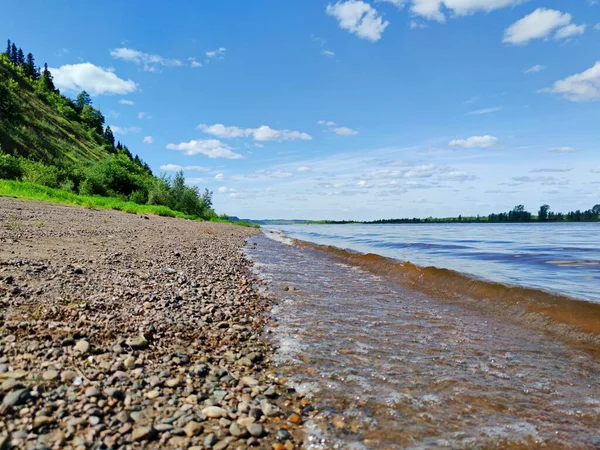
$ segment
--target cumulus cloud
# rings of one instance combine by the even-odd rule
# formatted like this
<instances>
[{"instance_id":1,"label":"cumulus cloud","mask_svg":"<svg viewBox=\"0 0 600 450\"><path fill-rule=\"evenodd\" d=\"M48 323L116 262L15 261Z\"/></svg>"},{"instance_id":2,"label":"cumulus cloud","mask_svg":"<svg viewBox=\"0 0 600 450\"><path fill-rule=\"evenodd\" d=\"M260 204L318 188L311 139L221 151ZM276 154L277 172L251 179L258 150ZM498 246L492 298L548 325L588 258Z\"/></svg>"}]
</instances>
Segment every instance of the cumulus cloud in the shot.
<instances>
[{"instance_id":1,"label":"cumulus cloud","mask_svg":"<svg viewBox=\"0 0 600 450\"><path fill-rule=\"evenodd\" d=\"M65 65L58 68L50 68L56 87L64 91L80 91L85 90L91 95L114 94L124 95L136 91L138 87L132 80L125 80L120 78L113 72L94 65L94 64L88 62L84 63L69 65Z\"/></svg>"},{"instance_id":2,"label":"cumulus cloud","mask_svg":"<svg viewBox=\"0 0 600 450\"><path fill-rule=\"evenodd\" d=\"M161 164L160 169L164 171L187 171L206 172L210 170L210 169L202 166L190 165L184 166L173 164L165 164L167 165L162 165Z\"/></svg>"},{"instance_id":3,"label":"cumulus cloud","mask_svg":"<svg viewBox=\"0 0 600 450\"><path fill-rule=\"evenodd\" d=\"M573 102L594 101L600 100L600 60L593 67L581 73L570 76L562 80L556 81L552 87L543 89L539 92L554 93L561 95L568 100Z\"/></svg>"},{"instance_id":4,"label":"cumulus cloud","mask_svg":"<svg viewBox=\"0 0 600 450\"><path fill-rule=\"evenodd\" d=\"M515 22L505 30L504 35L503 42L510 44L525 44L534 39L545 39L555 32L554 39L566 39L585 32L585 25L576 25L571 23L573 17L569 14L556 10L544 8L538 8L533 12Z\"/></svg>"},{"instance_id":5,"label":"cumulus cloud","mask_svg":"<svg viewBox=\"0 0 600 450\"><path fill-rule=\"evenodd\" d=\"M154 142L154 138L151 136L146 136L143 138L143 142L147 144L152 144Z\"/></svg>"},{"instance_id":6,"label":"cumulus cloud","mask_svg":"<svg viewBox=\"0 0 600 450\"><path fill-rule=\"evenodd\" d=\"M468 112L467 115L484 115L500 111L504 108L501 106L498 106L494 107L484 108Z\"/></svg>"},{"instance_id":7,"label":"cumulus cloud","mask_svg":"<svg viewBox=\"0 0 600 450\"><path fill-rule=\"evenodd\" d=\"M221 47L217 49L212 51L207 51L206 53L206 57L213 59L224 59L226 51L226 48Z\"/></svg>"},{"instance_id":8,"label":"cumulus cloud","mask_svg":"<svg viewBox=\"0 0 600 450\"><path fill-rule=\"evenodd\" d=\"M492 136L488 135L482 136L474 136L464 139L454 139L447 144L451 147L470 148L491 148L497 146L499 141L497 137Z\"/></svg>"},{"instance_id":9,"label":"cumulus cloud","mask_svg":"<svg viewBox=\"0 0 600 450\"><path fill-rule=\"evenodd\" d=\"M112 130L114 134L120 135L124 135L132 133L138 133L142 131L141 128L137 127L122 127L111 125L111 130Z\"/></svg>"},{"instance_id":10,"label":"cumulus cloud","mask_svg":"<svg viewBox=\"0 0 600 450\"><path fill-rule=\"evenodd\" d=\"M305 173L312 172L312 169L308 167L304 166L300 167L298 167L297 170L298 172Z\"/></svg>"},{"instance_id":11,"label":"cumulus cloud","mask_svg":"<svg viewBox=\"0 0 600 450\"><path fill-rule=\"evenodd\" d=\"M375 8L369 4L360 0L350 0L346 1L339 1L334 4L329 4L326 8L326 13L336 19L340 27L354 34L363 39L373 42L378 41L389 24L389 22L384 20Z\"/></svg>"},{"instance_id":12,"label":"cumulus cloud","mask_svg":"<svg viewBox=\"0 0 600 450\"><path fill-rule=\"evenodd\" d=\"M131 106L135 104L133 101L125 99L121 99L120 101L119 99L119 103L125 105Z\"/></svg>"},{"instance_id":13,"label":"cumulus cloud","mask_svg":"<svg viewBox=\"0 0 600 450\"><path fill-rule=\"evenodd\" d=\"M194 68L201 67L202 67L202 65L201 63L197 61L195 57L190 57L187 59L190 63L190 67Z\"/></svg>"},{"instance_id":14,"label":"cumulus cloud","mask_svg":"<svg viewBox=\"0 0 600 450\"><path fill-rule=\"evenodd\" d=\"M222 124L217 124L211 125L201 124L197 127L204 132L223 139L227 139L247 137L251 137L256 141L275 141L298 140L310 140L313 138L306 133L284 129L285 130L278 130L270 128L269 126L263 125L257 128L243 128L235 126L226 126Z\"/></svg>"},{"instance_id":15,"label":"cumulus cloud","mask_svg":"<svg viewBox=\"0 0 600 450\"><path fill-rule=\"evenodd\" d=\"M443 7L451 12L455 16L463 16L473 14L477 12L489 12L498 9L519 4L526 0L411 0L411 10L414 14L422 16L428 19L435 20L439 22L445 22L446 18L442 10Z\"/></svg>"},{"instance_id":16,"label":"cumulus cloud","mask_svg":"<svg viewBox=\"0 0 600 450\"><path fill-rule=\"evenodd\" d=\"M168 144L166 149L183 151L185 155L191 156L195 155L202 154L211 158L240 159L244 158L241 154L233 152L232 148L218 140L214 139L210 139L206 140L192 140L188 142L183 142L179 144Z\"/></svg>"},{"instance_id":17,"label":"cumulus cloud","mask_svg":"<svg viewBox=\"0 0 600 450\"><path fill-rule=\"evenodd\" d=\"M545 69L545 66L537 64L528 68L523 72L527 74L534 73L538 73Z\"/></svg>"},{"instance_id":18,"label":"cumulus cloud","mask_svg":"<svg viewBox=\"0 0 600 450\"><path fill-rule=\"evenodd\" d=\"M406 3L406 0L376 0L377 3L389 3L395 6L400 9L404 7Z\"/></svg>"},{"instance_id":19,"label":"cumulus cloud","mask_svg":"<svg viewBox=\"0 0 600 450\"><path fill-rule=\"evenodd\" d=\"M345 136L353 135L357 135L358 131L355 130L347 127L335 127L337 128L333 128L333 132L338 135Z\"/></svg>"},{"instance_id":20,"label":"cumulus cloud","mask_svg":"<svg viewBox=\"0 0 600 450\"><path fill-rule=\"evenodd\" d=\"M156 71L158 66L162 66L173 67L182 66L183 64L180 60L176 59L166 58L156 54L147 53L125 47L117 48L110 51L110 54L113 58L138 65L142 65L145 71L154 72Z\"/></svg>"},{"instance_id":21,"label":"cumulus cloud","mask_svg":"<svg viewBox=\"0 0 600 450\"><path fill-rule=\"evenodd\" d=\"M151 119L152 117L152 116L145 112L141 112L137 114L137 118L141 120L146 119Z\"/></svg>"},{"instance_id":22,"label":"cumulus cloud","mask_svg":"<svg viewBox=\"0 0 600 450\"><path fill-rule=\"evenodd\" d=\"M321 52L321 54L325 56L330 57L330 58L335 56L335 52L332 51L327 49L323 49Z\"/></svg>"},{"instance_id":23,"label":"cumulus cloud","mask_svg":"<svg viewBox=\"0 0 600 450\"><path fill-rule=\"evenodd\" d=\"M320 120L316 123L319 125L327 126L329 127L338 125L334 122L332 121L328 121Z\"/></svg>"}]
</instances>

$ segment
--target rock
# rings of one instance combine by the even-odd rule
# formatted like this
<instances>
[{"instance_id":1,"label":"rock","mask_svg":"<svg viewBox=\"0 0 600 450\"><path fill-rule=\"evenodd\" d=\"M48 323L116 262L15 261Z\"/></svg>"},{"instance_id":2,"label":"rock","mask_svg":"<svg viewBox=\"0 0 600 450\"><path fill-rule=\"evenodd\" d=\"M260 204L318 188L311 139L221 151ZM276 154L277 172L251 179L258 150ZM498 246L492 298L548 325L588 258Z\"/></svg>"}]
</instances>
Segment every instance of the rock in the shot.
<instances>
[{"instance_id":1,"label":"rock","mask_svg":"<svg viewBox=\"0 0 600 450\"><path fill-rule=\"evenodd\" d=\"M0 384L0 391L8 392L9 391L13 390L15 387L19 386L19 382L13 378L7 378L9 379L4 380L2 384L1 386Z\"/></svg>"},{"instance_id":2,"label":"rock","mask_svg":"<svg viewBox=\"0 0 600 450\"><path fill-rule=\"evenodd\" d=\"M133 369L135 366L135 358L132 356L128 356L123 362L124 367L128 370Z\"/></svg>"},{"instance_id":3,"label":"rock","mask_svg":"<svg viewBox=\"0 0 600 450\"><path fill-rule=\"evenodd\" d=\"M272 445L272 449L275 450L285 450L285 446L283 444L279 443L275 443Z\"/></svg>"},{"instance_id":4,"label":"rock","mask_svg":"<svg viewBox=\"0 0 600 450\"><path fill-rule=\"evenodd\" d=\"M300 424L302 423L302 419L299 415L294 413L289 416L287 420L291 423L296 424Z\"/></svg>"},{"instance_id":5,"label":"rock","mask_svg":"<svg viewBox=\"0 0 600 450\"><path fill-rule=\"evenodd\" d=\"M79 340L75 345L75 349L79 351L81 354L85 354L89 351L90 345L86 340Z\"/></svg>"},{"instance_id":6,"label":"rock","mask_svg":"<svg viewBox=\"0 0 600 450\"><path fill-rule=\"evenodd\" d=\"M8 406L16 406L24 404L31 398L30 390L27 388L22 388L24 389L19 389L11 392L6 395L3 400L1 404Z\"/></svg>"},{"instance_id":7,"label":"rock","mask_svg":"<svg viewBox=\"0 0 600 450\"><path fill-rule=\"evenodd\" d=\"M151 376L148 381L149 385L153 388L161 385L162 384L162 380L157 376Z\"/></svg>"},{"instance_id":8,"label":"rock","mask_svg":"<svg viewBox=\"0 0 600 450\"><path fill-rule=\"evenodd\" d=\"M29 374L29 372L21 369L13 371L7 372L3 374L3 378L11 378L16 380L26 378Z\"/></svg>"},{"instance_id":9,"label":"rock","mask_svg":"<svg viewBox=\"0 0 600 450\"><path fill-rule=\"evenodd\" d=\"M226 440L221 440L213 446L213 449L216 450L224 450L229 446L229 442Z\"/></svg>"},{"instance_id":10,"label":"rock","mask_svg":"<svg viewBox=\"0 0 600 450\"><path fill-rule=\"evenodd\" d=\"M294 449L294 445L291 440L287 440L284 445L285 449L288 450L292 450Z\"/></svg>"},{"instance_id":11,"label":"rock","mask_svg":"<svg viewBox=\"0 0 600 450\"><path fill-rule=\"evenodd\" d=\"M168 424L164 423L159 423L161 424L155 424L154 427L155 430L161 433L173 430L174 429L173 425Z\"/></svg>"},{"instance_id":12,"label":"rock","mask_svg":"<svg viewBox=\"0 0 600 450\"><path fill-rule=\"evenodd\" d=\"M254 423L246 426L246 428L250 434L251 435L255 437L260 437L263 435L264 431L262 424Z\"/></svg>"},{"instance_id":13,"label":"rock","mask_svg":"<svg viewBox=\"0 0 600 450\"><path fill-rule=\"evenodd\" d=\"M252 367L253 363L252 362L249 358L245 357L238 359L236 363L239 365L246 367Z\"/></svg>"},{"instance_id":14,"label":"rock","mask_svg":"<svg viewBox=\"0 0 600 450\"><path fill-rule=\"evenodd\" d=\"M291 440L293 438L292 437L288 431L284 429L280 429L277 433L276 437L277 437L278 440L283 442L287 440Z\"/></svg>"},{"instance_id":15,"label":"rock","mask_svg":"<svg viewBox=\"0 0 600 450\"><path fill-rule=\"evenodd\" d=\"M55 422L55 418L46 416L41 415L43 416L38 416L34 418L33 424L33 428L36 429L42 427L42 426L51 424Z\"/></svg>"},{"instance_id":16,"label":"rock","mask_svg":"<svg viewBox=\"0 0 600 450\"><path fill-rule=\"evenodd\" d=\"M43 380L47 381L51 381L56 379L60 376L59 375L58 371L54 370L48 370L44 372L43 372L42 376Z\"/></svg>"},{"instance_id":17,"label":"rock","mask_svg":"<svg viewBox=\"0 0 600 450\"><path fill-rule=\"evenodd\" d=\"M203 442L205 447L211 447L218 442L218 440L215 435L215 434L212 434L212 433L205 437L205 438Z\"/></svg>"},{"instance_id":18,"label":"rock","mask_svg":"<svg viewBox=\"0 0 600 450\"><path fill-rule=\"evenodd\" d=\"M268 401L264 400L260 402L261 409L266 417L273 417L278 416L280 412L279 408L273 405Z\"/></svg>"},{"instance_id":19,"label":"rock","mask_svg":"<svg viewBox=\"0 0 600 450\"><path fill-rule=\"evenodd\" d=\"M139 334L141 335L132 338L128 338L125 342L127 346L131 347L133 349L143 349L147 347L148 346L148 342L144 335Z\"/></svg>"},{"instance_id":20,"label":"rock","mask_svg":"<svg viewBox=\"0 0 600 450\"><path fill-rule=\"evenodd\" d=\"M210 406L203 409L202 412L206 417L212 418L216 418L227 417L228 415L227 411L222 408L215 406Z\"/></svg>"},{"instance_id":21,"label":"rock","mask_svg":"<svg viewBox=\"0 0 600 450\"><path fill-rule=\"evenodd\" d=\"M184 428L184 431L187 436L190 437L196 436L202 433L204 429L203 425L194 421L189 421Z\"/></svg>"},{"instance_id":22,"label":"rock","mask_svg":"<svg viewBox=\"0 0 600 450\"><path fill-rule=\"evenodd\" d=\"M234 422L230 425L229 429L229 432L232 436L237 437L241 437L244 433L245 429L244 431L236 422Z\"/></svg>"},{"instance_id":23,"label":"rock","mask_svg":"<svg viewBox=\"0 0 600 450\"><path fill-rule=\"evenodd\" d=\"M101 421L101 419L97 416L91 416L89 417L88 418L88 422L91 426L95 426L99 424Z\"/></svg>"},{"instance_id":24,"label":"rock","mask_svg":"<svg viewBox=\"0 0 600 450\"><path fill-rule=\"evenodd\" d=\"M77 377L77 373L75 371L69 370L64 370L66 371L62 371L60 375L61 381L65 382L69 382L73 380Z\"/></svg>"},{"instance_id":25,"label":"rock","mask_svg":"<svg viewBox=\"0 0 600 450\"><path fill-rule=\"evenodd\" d=\"M70 346L74 346L75 344L75 340L71 338L66 338L61 342L61 346L65 347Z\"/></svg>"},{"instance_id":26,"label":"rock","mask_svg":"<svg viewBox=\"0 0 600 450\"><path fill-rule=\"evenodd\" d=\"M160 396L160 391L156 390L153 390L146 393L146 397L149 399L154 399Z\"/></svg>"},{"instance_id":27,"label":"rock","mask_svg":"<svg viewBox=\"0 0 600 450\"><path fill-rule=\"evenodd\" d=\"M180 379L178 378L173 378L171 379L170 379L165 382L165 385L171 388L178 386L180 383Z\"/></svg>"},{"instance_id":28,"label":"rock","mask_svg":"<svg viewBox=\"0 0 600 450\"><path fill-rule=\"evenodd\" d=\"M116 419L122 423L126 423L132 420L128 412L126 411L121 411L115 416L116 418Z\"/></svg>"},{"instance_id":29,"label":"rock","mask_svg":"<svg viewBox=\"0 0 600 450\"><path fill-rule=\"evenodd\" d=\"M89 398L94 397L100 397L101 395L101 393L98 388L94 386L89 386L91 387L86 388L85 392L85 396Z\"/></svg>"},{"instance_id":30,"label":"rock","mask_svg":"<svg viewBox=\"0 0 600 450\"><path fill-rule=\"evenodd\" d=\"M258 385L260 383L255 378L248 376L246 376L241 378L241 382L245 385L249 387L253 387Z\"/></svg>"},{"instance_id":31,"label":"rock","mask_svg":"<svg viewBox=\"0 0 600 450\"><path fill-rule=\"evenodd\" d=\"M145 427L141 427L135 428L132 432L132 440L135 441L140 441L147 440L151 439L154 435L156 431L151 427L147 426Z\"/></svg>"},{"instance_id":32,"label":"rock","mask_svg":"<svg viewBox=\"0 0 600 450\"><path fill-rule=\"evenodd\" d=\"M10 439L10 435L8 434L0 434L0 450L8 450L9 448Z\"/></svg>"}]
</instances>

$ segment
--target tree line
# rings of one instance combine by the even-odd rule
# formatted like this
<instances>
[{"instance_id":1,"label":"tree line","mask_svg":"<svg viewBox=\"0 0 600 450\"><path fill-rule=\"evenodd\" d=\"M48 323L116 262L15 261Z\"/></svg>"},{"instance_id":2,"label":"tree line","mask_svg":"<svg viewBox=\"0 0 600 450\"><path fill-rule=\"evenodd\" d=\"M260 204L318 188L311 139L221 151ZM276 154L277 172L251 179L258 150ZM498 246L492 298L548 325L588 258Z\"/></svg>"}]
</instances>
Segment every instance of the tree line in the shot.
<instances>
[{"instance_id":1,"label":"tree line","mask_svg":"<svg viewBox=\"0 0 600 450\"><path fill-rule=\"evenodd\" d=\"M187 214L208 218L215 216L212 206L212 192L206 189L202 192L196 187L187 186L182 171L171 177L166 175L154 176L148 164L137 155L132 153L127 146L116 140L111 127L105 124L105 117L99 109L94 108L91 96L84 90L73 99L61 94L54 83L52 74L46 62L42 68L37 67L32 53L25 54L15 43L8 40L6 50L0 57L0 63L9 69L10 76L0 78L0 131L9 134L28 132L24 113L31 114L32 104L24 104L24 89L33 89L37 98L54 109L58 116L81 126L92 143L108 155L100 160L85 164L67 157L60 151L45 159L36 158L28 151L0 147L0 178L21 180L83 194L116 197L142 204L162 205ZM43 130L59 134L59 130Z\"/></svg>"}]
</instances>

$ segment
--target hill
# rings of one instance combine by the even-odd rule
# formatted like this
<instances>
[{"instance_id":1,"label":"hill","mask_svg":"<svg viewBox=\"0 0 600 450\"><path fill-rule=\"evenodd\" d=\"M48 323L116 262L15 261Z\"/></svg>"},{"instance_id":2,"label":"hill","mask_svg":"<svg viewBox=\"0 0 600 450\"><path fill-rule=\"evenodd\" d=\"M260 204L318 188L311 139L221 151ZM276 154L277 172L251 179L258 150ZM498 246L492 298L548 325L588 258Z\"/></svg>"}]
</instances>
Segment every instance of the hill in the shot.
<instances>
[{"instance_id":1,"label":"hill","mask_svg":"<svg viewBox=\"0 0 600 450\"><path fill-rule=\"evenodd\" d=\"M84 91L72 99L62 94L55 87L46 63L43 68L36 67L33 54L26 54L9 40L6 51L0 55L0 179L13 181L1 185L6 189L13 189L18 182L28 185L18 187L17 192L34 191L39 192L41 187L64 191L73 196L81 195L90 198L95 196L110 197L122 202L161 207L160 212L170 210L192 217L207 219L227 219L217 216L212 208L212 192L187 186L182 171L172 178L165 175L155 176L147 164L120 142L116 142L110 126L106 126L102 112L93 107L90 96ZM66 197L60 193L48 194L55 198Z\"/></svg>"}]
</instances>

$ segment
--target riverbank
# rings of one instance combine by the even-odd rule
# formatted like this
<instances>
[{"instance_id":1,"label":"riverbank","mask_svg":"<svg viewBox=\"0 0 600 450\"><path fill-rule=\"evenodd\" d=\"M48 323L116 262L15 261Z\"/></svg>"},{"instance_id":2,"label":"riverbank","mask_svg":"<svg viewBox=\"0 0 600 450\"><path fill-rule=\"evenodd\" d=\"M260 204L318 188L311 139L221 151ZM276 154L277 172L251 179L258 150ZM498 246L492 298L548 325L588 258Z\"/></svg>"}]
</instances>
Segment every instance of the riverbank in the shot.
<instances>
[{"instance_id":1,"label":"riverbank","mask_svg":"<svg viewBox=\"0 0 600 450\"><path fill-rule=\"evenodd\" d=\"M307 404L278 380L271 366L273 346L262 336L269 304L252 286L256 283L240 250L256 230L230 225L130 214L0 198L0 449L10 445L22 448L86 448L102 443L109 448L128 444L132 448L259 448L292 449L301 443L300 404Z\"/></svg>"}]
</instances>

